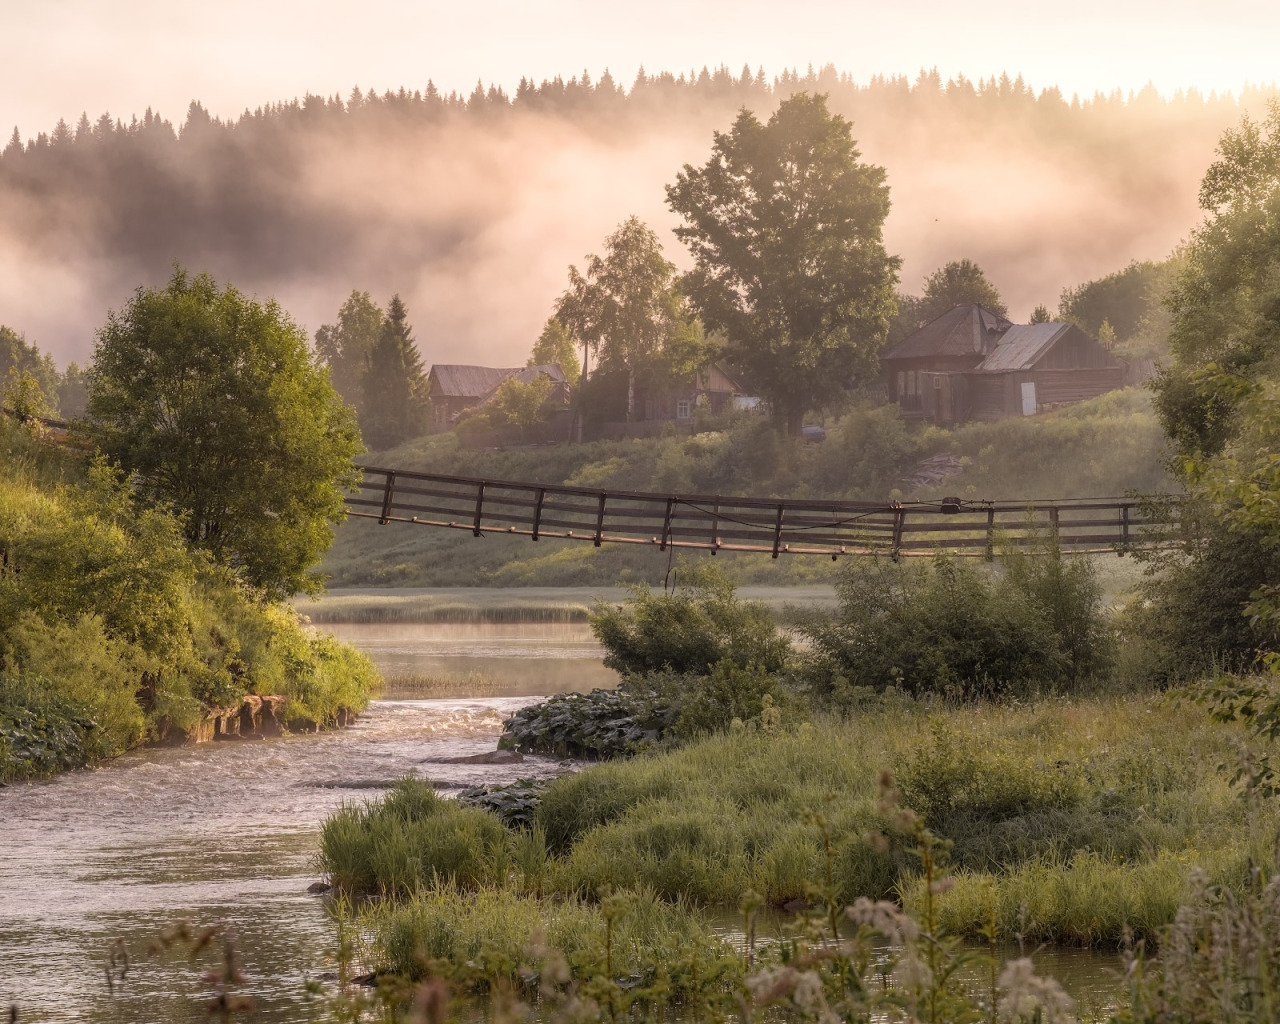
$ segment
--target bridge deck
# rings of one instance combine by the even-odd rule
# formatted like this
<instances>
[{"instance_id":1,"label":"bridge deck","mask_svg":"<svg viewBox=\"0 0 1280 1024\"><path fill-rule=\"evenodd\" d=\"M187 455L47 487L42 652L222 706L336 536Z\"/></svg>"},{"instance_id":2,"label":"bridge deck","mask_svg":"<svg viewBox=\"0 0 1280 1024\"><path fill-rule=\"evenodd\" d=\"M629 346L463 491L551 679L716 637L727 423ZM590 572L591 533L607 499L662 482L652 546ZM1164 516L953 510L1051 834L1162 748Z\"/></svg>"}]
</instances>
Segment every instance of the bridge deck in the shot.
<instances>
[{"instance_id":1,"label":"bridge deck","mask_svg":"<svg viewBox=\"0 0 1280 1024\"><path fill-rule=\"evenodd\" d=\"M1178 509L1175 497L1026 502L948 501L877 503L811 499L763 499L727 496L669 495L503 481L364 467L359 492L347 499L348 516L470 531L476 536L489 533L607 543L646 544L662 550L674 548L830 556L866 554L925 555L941 550L989 559L1002 547L1027 546L1053 536L1064 551L1089 553L1125 551L1162 545Z\"/></svg>"}]
</instances>

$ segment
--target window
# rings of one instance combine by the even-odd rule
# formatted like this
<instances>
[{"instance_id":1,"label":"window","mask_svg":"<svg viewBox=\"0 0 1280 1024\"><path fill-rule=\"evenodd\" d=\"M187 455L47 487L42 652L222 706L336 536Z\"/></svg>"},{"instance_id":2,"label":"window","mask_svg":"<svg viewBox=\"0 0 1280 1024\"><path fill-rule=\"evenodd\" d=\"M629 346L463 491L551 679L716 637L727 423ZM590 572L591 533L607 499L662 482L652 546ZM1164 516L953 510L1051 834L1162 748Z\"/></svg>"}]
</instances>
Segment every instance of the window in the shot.
<instances>
[{"instance_id":1,"label":"window","mask_svg":"<svg viewBox=\"0 0 1280 1024\"><path fill-rule=\"evenodd\" d=\"M898 371L896 377L897 382L896 393L898 398L901 399L905 394L905 371Z\"/></svg>"},{"instance_id":2,"label":"window","mask_svg":"<svg viewBox=\"0 0 1280 1024\"><path fill-rule=\"evenodd\" d=\"M685 420L691 417L692 402L688 399L679 399L676 404L676 418L680 420Z\"/></svg>"},{"instance_id":3,"label":"window","mask_svg":"<svg viewBox=\"0 0 1280 1024\"><path fill-rule=\"evenodd\" d=\"M907 392L908 396L914 396L916 393L916 371L907 371Z\"/></svg>"}]
</instances>

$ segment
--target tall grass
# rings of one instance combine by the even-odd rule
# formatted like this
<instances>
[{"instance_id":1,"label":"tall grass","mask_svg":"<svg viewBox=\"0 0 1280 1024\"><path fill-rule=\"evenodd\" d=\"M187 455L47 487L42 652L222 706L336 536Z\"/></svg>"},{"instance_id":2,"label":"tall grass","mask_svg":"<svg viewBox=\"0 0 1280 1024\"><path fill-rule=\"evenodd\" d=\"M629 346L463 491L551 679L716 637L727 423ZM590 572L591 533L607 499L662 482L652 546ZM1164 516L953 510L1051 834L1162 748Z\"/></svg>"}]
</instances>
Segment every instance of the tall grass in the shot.
<instances>
[{"instance_id":1,"label":"tall grass","mask_svg":"<svg viewBox=\"0 0 1280 1024\"><path fill-rule=\"evenodd\" d=\"M487 989L498 979L514 982L539 969L548 953L561 956L572 977L586 978L610 968L610 976L639 974L658 964L673 964L692 950L738 962L730 947L713 936L697 914L686 906L663 901L648 893L622 893L607 907L575 899L548 901L502 888L488 887L468 892L447 886L417 891L407 900L370 904L360 922L372 936L379 968L412 980L460 966L473 987Z\"/></svg>"}]
</instances>

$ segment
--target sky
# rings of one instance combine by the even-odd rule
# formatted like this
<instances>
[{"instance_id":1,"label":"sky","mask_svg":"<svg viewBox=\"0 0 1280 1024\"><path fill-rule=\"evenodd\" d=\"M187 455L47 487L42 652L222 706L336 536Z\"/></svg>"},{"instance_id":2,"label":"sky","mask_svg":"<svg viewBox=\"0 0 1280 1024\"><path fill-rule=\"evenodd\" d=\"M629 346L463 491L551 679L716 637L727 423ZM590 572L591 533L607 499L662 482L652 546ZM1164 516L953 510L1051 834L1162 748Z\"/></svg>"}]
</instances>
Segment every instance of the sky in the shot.
<instances>
[{"instance_id":1,"label":"sky","mask_svg":"<svg viewBox=\"0 0 1280 1024\"><path fill-rule=\"evenodd\" d=\"M628 85L638 69L679 71L716 65L764 67L767 73L832 63L859 79L936 67L946 77L1020 73L1036 89L1057 85L1065 94L1140 89L1149 81L1166 94L1183 87L1234 92L1247 82L1273 82L1280 71L1275 55L1280 37L1280 4L1241 0L1076 0L1048 3L1037 0L788 0L650 0L622 3L611 0L451 0L215 0L0 0L0 127L6 137L15 125L24 138L83 112L128 118L150 108L179 123L195 98L218 116L235 116L247 107L310 93L347 95L352 88L423 88L429 78L442 90L471 91L477 79L512 89L522 76L538 79L606 70Z\"/></svg>"}]
</instances>

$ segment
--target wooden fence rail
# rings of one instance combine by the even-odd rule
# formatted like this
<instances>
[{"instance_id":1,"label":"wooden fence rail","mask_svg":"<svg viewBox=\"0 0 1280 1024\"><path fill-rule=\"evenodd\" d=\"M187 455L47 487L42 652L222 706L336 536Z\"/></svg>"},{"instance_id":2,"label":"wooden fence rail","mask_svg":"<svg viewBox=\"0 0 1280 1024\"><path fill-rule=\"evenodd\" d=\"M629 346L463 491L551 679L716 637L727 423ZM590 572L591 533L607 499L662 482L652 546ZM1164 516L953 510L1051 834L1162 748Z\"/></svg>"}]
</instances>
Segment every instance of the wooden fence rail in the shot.
<instances>
[{"instance_id":1,"label":"wooden fence rail","mask_svg":"<svg viewBox=\"0 0 1280 1024\"><path fill-rule=\"evenodd\" d=\"M475 537L488 533L606 543L645 544L664 551L671 548L799 554L830 556L872 554L915 556L947 550L959 555L992 558L999 548L1031 545L1055 536L1063 551L1081 553L1118 552L1162 545L1178 509L1176 497L1097 499L1044 502L977 502L954 499L890 504L810 499L764 499L724 496L670 495L491 480L365 467L358 493L346 499L348 516L471 531Z\"/></svg>"}]
</instances>

